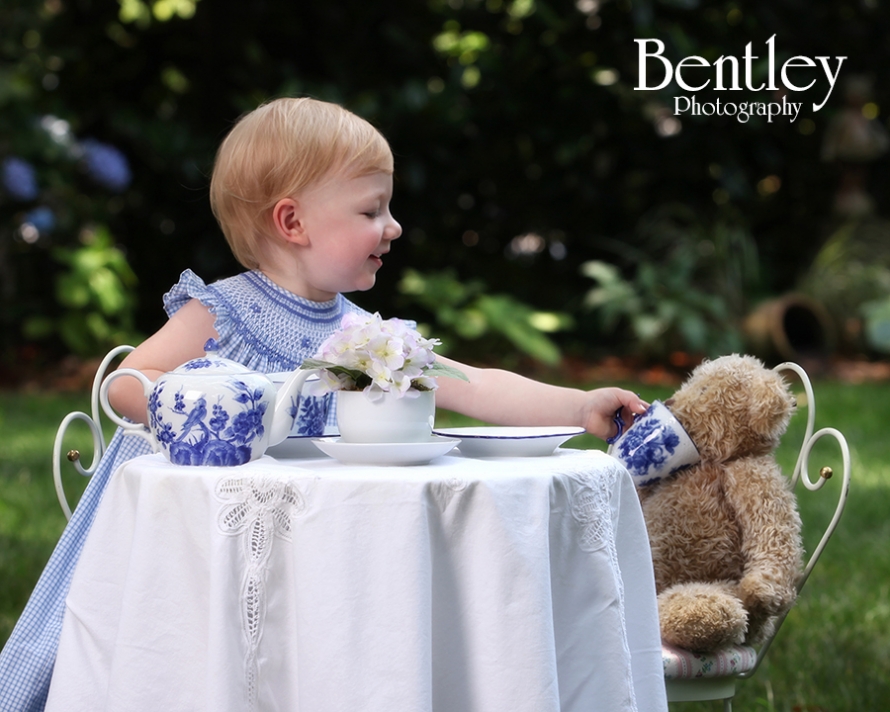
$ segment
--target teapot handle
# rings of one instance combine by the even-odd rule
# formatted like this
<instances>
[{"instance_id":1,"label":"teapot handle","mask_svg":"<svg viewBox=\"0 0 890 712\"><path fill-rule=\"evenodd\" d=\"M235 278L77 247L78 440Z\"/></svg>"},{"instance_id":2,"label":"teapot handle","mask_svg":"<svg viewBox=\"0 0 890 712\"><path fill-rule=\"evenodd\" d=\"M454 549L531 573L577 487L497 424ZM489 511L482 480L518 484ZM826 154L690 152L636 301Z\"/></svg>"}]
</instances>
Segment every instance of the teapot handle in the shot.
<instances>
[{"instance_id":1,"label":"teapot handle","mask_svg":"<svg viewBox=\"0 0 890 712\"><path fill-rule=\"evenodd\" d=\"M107 417L122 429L125 435L134 435L144 438L151 446L153 451L157 453L160 449L155 437L143 424L125 420L114 411L108 400L108 388L115 379L122 376L129 376L137 378L142 384L146 398L150 396L155 384L151 381L141 372L135 369L127 368L121 368L108 375L101 385L99 397L101 405Z\"/></svg>"}]
</instances>

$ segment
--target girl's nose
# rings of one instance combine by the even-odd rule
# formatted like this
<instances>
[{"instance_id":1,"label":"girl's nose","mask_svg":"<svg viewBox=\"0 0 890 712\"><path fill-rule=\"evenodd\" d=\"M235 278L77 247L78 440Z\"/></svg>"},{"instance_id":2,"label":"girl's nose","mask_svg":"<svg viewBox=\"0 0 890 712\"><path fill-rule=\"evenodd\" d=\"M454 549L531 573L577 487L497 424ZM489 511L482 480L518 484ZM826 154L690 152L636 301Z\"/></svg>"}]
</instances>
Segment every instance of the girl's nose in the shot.
<instances>
[{"instance_id":1,"label":"girl's nose","mask_svg":"<svg viewBox=\"0 0 890 712\"><path fill-rule=\"evenodd\" d=\"M400 237L402 233L402 228L398 221L396 221L394 217L390 216L390 220L389 224L386 229L385 233L385 237L390 240L394 240Z\"/></svg>"}]
</instances>

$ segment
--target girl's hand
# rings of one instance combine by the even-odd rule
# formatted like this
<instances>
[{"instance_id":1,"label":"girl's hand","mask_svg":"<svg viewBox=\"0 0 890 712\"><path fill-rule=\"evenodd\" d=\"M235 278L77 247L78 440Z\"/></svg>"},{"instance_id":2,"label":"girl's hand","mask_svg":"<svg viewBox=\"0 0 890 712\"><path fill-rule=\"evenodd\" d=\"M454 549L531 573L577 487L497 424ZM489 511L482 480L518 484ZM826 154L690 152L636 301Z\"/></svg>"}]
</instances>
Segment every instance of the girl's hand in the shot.
<instances>
[{"instance_id":1,"label":"girl's hand","mask_svg":"<svg viewBox=\"0 0 890 712\"><path fill-rule=\"evenodd\" d=\"M637 415L642 415L650 406L636 394L630 391L615 387L607 387L586 392L586 408L582 425L589 432L604 440L615 437L618 433L618 427L615 421L617 412L625 424L625 429L630 426Z\"/></svg>"},{"instance_id":2,"label":"girl's hand","mask_svg":"<svg viewBox=\"0 0 890 712\"><path fill-rule=\"evenodd\" d=\"M649 405L633 392L615 387L605 387L589 391L541 383L501 369L476 368L440 357L436 360L463 371L468 376L469 382L451 378L439 378L436 399L437 405L491 424L521 426L548 426L567 425L584 427L586 431L604 440L617 435L616 411L628 427L636 416L645 412Z\"/></svg>"}]
</instances>

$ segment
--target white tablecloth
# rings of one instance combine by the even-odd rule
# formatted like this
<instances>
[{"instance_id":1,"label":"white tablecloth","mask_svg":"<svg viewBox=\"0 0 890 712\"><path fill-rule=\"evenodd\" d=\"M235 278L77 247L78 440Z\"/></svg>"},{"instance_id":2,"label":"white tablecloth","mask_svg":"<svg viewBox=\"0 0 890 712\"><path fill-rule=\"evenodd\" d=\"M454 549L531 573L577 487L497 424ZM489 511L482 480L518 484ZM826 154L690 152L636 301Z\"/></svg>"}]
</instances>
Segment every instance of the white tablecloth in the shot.
<instances>
[{"instance_id":1,"label":"white tablecloth","mask_svg":"<svg viewBox=\"0 0 890 712\"><path fill-rule=\"evenodd\" d=\"M237 468L172 467L159 455L143 456L121 466L110 482L72 581L47 710L140 712L280 710L291 712L603 712L667 710L651 561L643 519L629 475L615 460L597 451L559 450L554 457L479 460L447 455L421 467L349 467L328 459L277 461L268 457Z\"/></svg>"}]
</instances>

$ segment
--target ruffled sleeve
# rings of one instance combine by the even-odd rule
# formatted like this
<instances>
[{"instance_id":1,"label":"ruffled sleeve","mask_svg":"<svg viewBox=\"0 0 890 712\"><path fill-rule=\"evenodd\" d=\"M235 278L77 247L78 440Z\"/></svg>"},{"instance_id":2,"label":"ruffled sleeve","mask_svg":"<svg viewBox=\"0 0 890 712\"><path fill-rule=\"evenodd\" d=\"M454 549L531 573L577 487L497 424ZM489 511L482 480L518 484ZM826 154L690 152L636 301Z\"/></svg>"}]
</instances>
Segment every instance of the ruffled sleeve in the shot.
<instances>
[{"instance_id":1,"label":"ruffled sleeve","mask_svg":"<svg viewBox=\"0 0 890 712\"><path fill-rule=\"evenodd\" d=\"M230 314L230 303L215 285L208 285L189 268L181 273L179 280L163 297L165 311L170 318L192 299L198 299L216 317L214 325L219 335L219 341L221 345L229 344L237 336L236 329Z\"/></svg>"},{"instance_id":2,"label":"ruffled sleeve","mask_svg":"<svg viewBox=\"0 0 890 712\"><path fill-rule=\"evenodd\" d=\"M257 271L246 272L208 284L190 270L185 270L178 281L164 297L164 308L170 317L192 299L198 299L215 317L214 326L218 335L219 355L236 361L256 371L270 373L294 370L306 358L314 355L323 340L338 328L344 313L361 310L340 295L327 302L313 302L288 292Z\"/></svg>"},{"instance_id":3,"label":"ruffled sleeve","mask_svg":"<svg viewBox=\"0 0 890 712\"><path fill-rule=\"evenodd\" d=\"M191 299L196 298L209 308L212 313L217 314L220 303L218 296L190 268L182 272L179 281L163 297L165 311L170 318Z\"/></svg>"}]
</instances>

